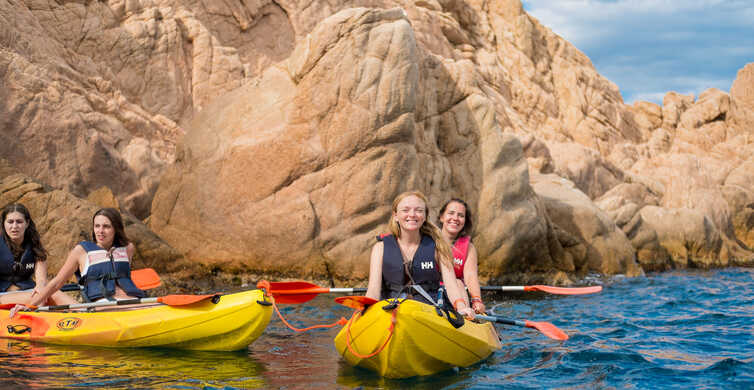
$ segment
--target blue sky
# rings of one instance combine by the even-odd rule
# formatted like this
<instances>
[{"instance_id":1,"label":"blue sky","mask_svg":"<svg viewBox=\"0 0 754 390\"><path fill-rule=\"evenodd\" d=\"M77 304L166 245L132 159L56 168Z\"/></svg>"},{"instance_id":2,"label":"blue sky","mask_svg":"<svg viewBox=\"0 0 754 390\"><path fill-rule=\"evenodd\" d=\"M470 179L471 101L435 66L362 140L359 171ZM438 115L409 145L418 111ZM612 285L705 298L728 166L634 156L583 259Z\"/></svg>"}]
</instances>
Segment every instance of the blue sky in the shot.
<instances>
[{"instance_id":1,"label":"blue sky","mask_svg":"<svg viewBox=\"0 0 754 390\"><path fill-rule=\"evenodd\" d=\"M728 92L738 70L748 63L754 61L754 0L523 0L525 10L554 32L570 42L587 55L600 73L618 85L626 103L644 100L662 104L663 95L670 91L697 96L704 90L713 87Z\"/></svg>"}]
</instances>

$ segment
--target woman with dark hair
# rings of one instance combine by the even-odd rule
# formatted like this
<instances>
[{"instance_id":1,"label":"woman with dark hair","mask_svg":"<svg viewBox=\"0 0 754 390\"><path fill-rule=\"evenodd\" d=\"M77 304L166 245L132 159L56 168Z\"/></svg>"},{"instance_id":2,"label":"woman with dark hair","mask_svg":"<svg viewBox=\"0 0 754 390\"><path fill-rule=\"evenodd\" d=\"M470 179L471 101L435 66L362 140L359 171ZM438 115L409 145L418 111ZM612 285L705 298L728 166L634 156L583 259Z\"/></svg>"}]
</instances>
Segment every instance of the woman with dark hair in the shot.
<instances>
[{"instance_id":1,"label":"woman with dark hair","mask_svg":"<svg viewBox=\"0 0 754 390\"><path fill-rule=\"evenodd\" d=\"M112 208L105 208L97 211L94 215L92 221L92 241L82 241L71 250L64 264L58 273L31 301L30 305L39 305L61 288L74 274L80 275L79 282L83 287L82 294L86 300L95 301L134 297L145 297L144 292L136 287L130 277L130 263L136 248L127 238L120 213ZM18 305L11 312L11 316L24 306Z\"/></svg>"},{"instance_id":2,"label":"woman with dark hair","mask_svg":"<svg viewBox=\"0 0 754 390\"><path fill-rule=\"evenodd\" d=\"M485 307L481 298L481 293L478 275L478 263L477 252L470 238L473 226L472 215L466 202L458 198L452 198L442 206L438 220L444 238L452 245L453 257L453 265L458 286L463 291L467 289L471 299L471 306L476 313L484 313ZM464 293L464 299L468 298Z\"/></svg>"},{"instance_id":3,"label":"woman with dark hair","mask_svg":"<svg viewBox=\"0 0 754 390\"><path fill-rule=\"evenodd\" d=\"M41 242L39 234L27 208L21 204L10 204L3 209L1 216L3 223L3 238L0 242L0 292L24 291L31 294L36 285L44 286L47 282L47 253Z\"/></svg>"},{"instance_id":4,"label":"woman with dark hair","mask_svg":"<svg viewBox=\"0 0 754 390\"><path fill-rule=\"evenodd\" d=\"M5 206L0 217L3 222L2 239L0 243L0 303L20 303L29 302L35 296L39 295L40 290L47 284L47 252L43 246L38 231L29 211L24 205L16 203ZM60 291L51 298L55 304L73 302L71 298Z\"/></svg>"},{"instance_id":5,"label":"woman with dark hair","mask_svg":"<svg viewBox=\"0 0 754 390\"><path fill-rule=\"evenodd\" d=\"M465 293L458 289L453 272L450 247L437 227L428 220L427 199L420 191L403 192L394 199L392 206L392 212L388 221L390 235L381 236L379 241L373 245L370 260L370 269L368 287L366 296L377 300L390 298L407 297L427 303L426 299L420 294L416 294L409 286L418 284L433 299L439 295L440 282L444 282L447 295L458 313L473 318L474 313L462 297Z\"/></svg>"}]
</instances>

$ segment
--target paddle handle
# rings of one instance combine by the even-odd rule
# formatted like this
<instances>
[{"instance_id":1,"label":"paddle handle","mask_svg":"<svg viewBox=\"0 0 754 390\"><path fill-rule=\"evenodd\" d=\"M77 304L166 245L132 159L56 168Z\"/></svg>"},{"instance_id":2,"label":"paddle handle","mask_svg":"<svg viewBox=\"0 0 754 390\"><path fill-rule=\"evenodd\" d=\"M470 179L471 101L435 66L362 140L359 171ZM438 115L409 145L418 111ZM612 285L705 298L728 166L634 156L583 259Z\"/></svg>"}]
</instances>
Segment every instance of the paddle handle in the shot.
<instances>
[{"instance_id":1,"label":"paddle handle","mask_svg":"<svg viewBox=\"0 0 754 390\"><path fill-rule=\"evenodd\" d=\"M329 291L327 292L334 293L365 293L367 290L367 288L330 288L328 289Z\"/></svg>"},{"instance_id":2,"label":"paddle handle","mask_svg":"<svg viewBox=\"0 0 754 390\"><path fill-rule=\"evenodd\" d=\"M491 322L494 322L503 324L519 326L526 327L526 322L524 321L512 320L499 317L486 315L476 314L475 317L476 318L484 320Z\"/></svg>"},{"instance_id":3,"label":"paddle handle","mask_svg":"<svg viewBox=\"0 0 754 390\"><path fill-rule=\"evenodd\" d=\"M98 307L109 306L128 305L144 303L158 303L159 297L152 297L148 298L133 298L114 301L108 301L92 302L63 305L41 306L36 309L38 311L49 311L58 310L77 309Z\"/></svg>"},{"instance_id":4,"label":"paddle handle","mask_svg":"<svg viewBox=\"0 0 754 390\"><path fill-rule=\"evenodd\" d=\"M480 286L481 290L488 291L508 291L506 292L515 291L519 291L521 292L525 291L525 286Z\"/></svg>"}]
</instances>

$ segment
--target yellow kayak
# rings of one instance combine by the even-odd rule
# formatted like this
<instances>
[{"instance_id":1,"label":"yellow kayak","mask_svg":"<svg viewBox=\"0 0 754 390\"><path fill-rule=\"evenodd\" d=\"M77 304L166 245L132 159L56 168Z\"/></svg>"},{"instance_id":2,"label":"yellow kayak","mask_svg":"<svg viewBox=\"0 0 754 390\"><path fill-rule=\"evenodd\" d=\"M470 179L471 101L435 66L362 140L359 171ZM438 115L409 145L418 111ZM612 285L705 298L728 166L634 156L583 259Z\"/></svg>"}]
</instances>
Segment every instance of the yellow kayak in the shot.
<instances>
[{"instance_id":1,"label":"yellow kayak","mask_svg":"<svg viewBox=\"0 0 754 390\"><path fill-rule=\"evenodd\" d=\"M178 306L158 305L128 310L122 309L98 312L82 312L78 311L62 312L20 312L10 320L8 310L0 310L0 338L19 339L51 344L96 346L101 347L163 347L195 350L226 351L244 349L261 335L271 318L272 307L266 304L262 290L252 290L220 296L216 303L209 299L187 305Z\"/></svg>"},{"instance_id":2,"label":"yellow kayak","mask_svg":"<svg viewBox=\"0 0 754 390\"><path fill-rule=\"evenodd\" d=\"M454 328L444 316L439 316L433 306L411 300L406 300L399 304L397 308L386 312L383 308L389 302L381 301L371 306L361 316L357 311L334 339L336 349L345 359L348 364L365 368L389 378L403 378L422 375L429 375L455 367L464 367L472 365L486 358L502 347L493 325L488 322L480 323L467 321L458 329ZM390 329L394 316L396 325Z\"/></svg>"}]
</instances>

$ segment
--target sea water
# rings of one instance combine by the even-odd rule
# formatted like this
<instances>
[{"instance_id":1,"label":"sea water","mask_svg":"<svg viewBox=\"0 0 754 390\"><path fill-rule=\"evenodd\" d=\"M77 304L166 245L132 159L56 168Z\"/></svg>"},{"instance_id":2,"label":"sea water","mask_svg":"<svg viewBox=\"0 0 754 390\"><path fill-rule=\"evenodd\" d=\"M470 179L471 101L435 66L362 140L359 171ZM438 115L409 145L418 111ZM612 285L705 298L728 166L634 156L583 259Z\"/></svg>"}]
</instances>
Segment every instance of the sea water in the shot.
<instances>
[{"instance_id":1,"label":"sea water","mask_svg":"<svg viewBox=\"0 0 754 390\"><path fill-rule=\"evenodd\" d=\"M602 293L579 296L550 295L542 293L510 293L484 296L491 313L510 319L550 322L570 335L567 341L551 340L534 329L497 325L503 348L484 361L471 367L450 370L431 376L397 380L384 379L366 370L347 366L335 350L332 340L340 327L298 333L290 330L275 316L264 334L245 351L232 353L180 351L164 349L114 349L48 346L0 339L0 388L219 389L246 388L295 388L468 389L503 388L518 389L580 389L609 388L656 389L671 388L694 389L754 389L754 269L731 268L711 271L684 271L653 274L639 278L616 278L590 281L605 285ZM333 295L321 295L307 304L281 306L281 313L296 327L332 322L351 314L351 310L333 303Z\"/></svg>"}]
</instances>

